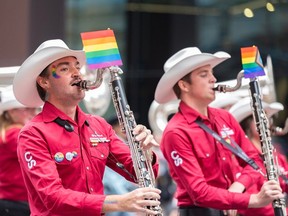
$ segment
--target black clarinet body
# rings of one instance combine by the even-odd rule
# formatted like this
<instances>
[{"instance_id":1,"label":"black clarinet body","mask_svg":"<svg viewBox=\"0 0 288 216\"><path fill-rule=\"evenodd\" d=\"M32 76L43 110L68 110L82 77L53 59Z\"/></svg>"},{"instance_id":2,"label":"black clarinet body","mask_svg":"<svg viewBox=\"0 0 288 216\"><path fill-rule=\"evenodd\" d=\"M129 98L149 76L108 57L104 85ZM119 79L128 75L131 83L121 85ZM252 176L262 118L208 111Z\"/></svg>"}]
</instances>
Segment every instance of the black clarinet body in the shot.
<instances>
[{"instance_id":1,"label":"black clarinet body","mask_svg":"<svg viewBox=\"0 0 288 216\"><path fill-rule=\"evenodd\" d=\"M263 108L262 101L262 97L260 89L259 82L256 78L250 78L249 84L249 88L251 99L251 105L253 113L253 117L255 121L260 140L261 148L262 152L263 160L265 166L267 178L269 180L274 180L279 182L279 176L278 163L277 158L275 154L276 150L272 144L271 132L270 131L269 121ZM224 92L232 92L237 90L241 87L242 79L245 77L243 69L237 74L237 84L233 87L226 85L219 85L214 88L215 91ZM285 199L278 199L273 201L272 206L273 204L274 214L276 216L287 216Z\"/></svg>"},{"instance_id":2,"label":"black clarinet body","mask_svg":"<svg viewBox=\"0 0 288 216\"><path fill-rule=\"evenodd\" d=\"M275 155L276 150L272 144L272 139L270 134L269 125L269 121L264 110L262 105L261 94L259 85L258 80L255 78L250 80L249 85L250 92L252 100L252 104L253 116L256 123L257 130L259 134L262 152L262 155L264 159L264 163L266 170L268 180L274 180L279 182L279 175L277 163ZM272 204L274 209L274 216L287 216L286 209L285 199L278 199L274 200Z\"/></svg>"},{"instance_id":3,"label":"black clarinet body","mask_svg":"<svg viewBox=\"0 0 288 216\"><path fill-rule=\"evenodd\" d=\"M87 80L82 80L78 83L74 85L76 85L83 89L87 90L94 89L100 86L103 80L103 74L110 71L110 76L111 78L109 84L110 89L114 106L122 131L126 133L127 139L136 176L137 177L132 179L141 187L155 187L155 178L154 173L152 167L152 161L150 158L151 156L148 151L145 151L141 148L140 143L136 139L133 131L137 124L136 123L134 115L127 101L125 91L123 86L121 77L118 75L124 72L117 66L110 66L112 67L98 69L96 79L94 82ZM156 216L163 216L162 208L159 206L147 206L147 208L159 212ZM149 214L146 216L150 216Z\"/></svg>"},{"instance_id":4,"label":"black clarinet body","mask_svg":"<svg viewBox=\"0 0 288 216\"><path fill-rule=\"evenodd\" d=\"M141 187L154 187L154 181L155 183L153 171L150 172L150 165L148 159L143 151L140 146L140 143L135 139L135 135L133 135L133 129L137 126L136 121L133 113L130 109L130 107L127 101L126 97L121 78L117 73L113 73L111 80L110 87L113 101L117 116L122 129L126 134L128 142L129 147L131 151L131 154L136 175L138 185Z\"/></svg>"},{"instance_id":5,"label":"black clarinet body","mask_svg":"<svg viewBox=\"0 0 288 216\"><path fill-rule=\"evenodd\" d=\"M126 96L121 77L119 75L123 71L118 67L111 67L110 70L111 79L110 84L109 83L113 102L121 128L126 134L127 139L130 150L134 168L136 176L136 181L140 187L155 187L155 178L152 167L152 162L149 158L150 156L148 152L141 149L140 143L136 140L133 130L137 124L133 113L131 110L126 98ZM147 206L147 208L152 209L158 212L157 216L163 216L162 209L160 206Z\"/></svg>"}]
</instances>

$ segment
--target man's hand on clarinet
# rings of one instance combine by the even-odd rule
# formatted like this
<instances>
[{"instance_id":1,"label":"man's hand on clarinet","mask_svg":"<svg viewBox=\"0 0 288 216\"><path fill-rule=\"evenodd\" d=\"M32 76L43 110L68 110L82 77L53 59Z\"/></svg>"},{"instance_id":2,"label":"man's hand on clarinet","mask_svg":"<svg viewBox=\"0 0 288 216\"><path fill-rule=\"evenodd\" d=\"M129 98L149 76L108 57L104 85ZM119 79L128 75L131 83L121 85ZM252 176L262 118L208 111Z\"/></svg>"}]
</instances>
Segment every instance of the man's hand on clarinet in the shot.
<instances>
[{"instance_id":1,"label":"man's hand on clarinet","mask_svg":"<svg viewBox=\"0 0 288 216\"><path fill-rule=\"evenodd\" d=\"M155 212L152 208L148 208L154 206L159 206L160 204L160 195L161 191L159 189L150 187L146 187L142 188L138 188L128 193L121 195L110 195L106 196L103 207L103 212L117 211L128 212L139 212L144 213L147 215L156 215L160 212L156 211Z\"/></svg>"},{"instance_id":2,"label":"man's hand on clarinet","mask_svg":"<svg viewBox=\"0 0 288 216\"><path fill-rule=\"evenodd\" d=\"M154 138L154 137L151 132L152 131L148 129L143 125L139 124L134 128L133 133L135 136L136 134L136 140L140 142L143 149L143 150L147 150L152 148L153 147L159 147L159 145Z\"/></svg>"},{"instance_id":3,"label":"man's hand on clarinet","mask_svg":"<svg viewBox=\"0 0 288 216\"><path fill-rule=\"evenodd\" d=\"M269 180L262 185L260 192L259 192L256 194L252 194L249 201L249 208L257 208L266 206L271 203L275 200L284 198L284 193L283 195L282 190L278 182L274 180Z\"/></svg>"}]
</instances>

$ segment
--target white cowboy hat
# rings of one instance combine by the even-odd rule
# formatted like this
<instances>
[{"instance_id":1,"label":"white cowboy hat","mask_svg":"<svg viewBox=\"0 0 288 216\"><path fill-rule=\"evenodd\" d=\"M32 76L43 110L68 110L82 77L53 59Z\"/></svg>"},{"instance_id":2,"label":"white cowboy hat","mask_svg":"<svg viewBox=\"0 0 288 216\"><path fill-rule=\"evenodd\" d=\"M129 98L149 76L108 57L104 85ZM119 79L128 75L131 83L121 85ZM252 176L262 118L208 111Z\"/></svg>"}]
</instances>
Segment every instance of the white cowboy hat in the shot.
<instances>
[{"instance_id":1,"label":"white cowboy hat","mask_svg":"<svg viewBox=\"0 0 288 216\"><path fill-rule=\"evenodd\" d=\"M9 85L9 86L1 88L0 91L0 115L5 111L12 109L18 108L22 108L25 107L24 105L17 101L13 93L12 85Z\"/></svg>"},{"instance_id":2,"label":"white cowboy hat","mask_svg":"<svg viewBox=\"0 0 288 216\"><path fill-rule=\"evenodd\" d=\"M227 92L225 93L217 93L216 96L215 100L210 103L209 106L212 107L216 108L220 108L222 109L228 107L226 106L231 106L238 102L241 98L241 96L240 95L232 94L235 92Z\"/></svg>"},{"instance_id":3,"label":"white cowboy hat","mask_svg":"<svg viewBox=\"0 0 288 216\"><path fill-rule=\"evenodd\" d=\"M59 39L52 39L44 42L37 48L35 52L26 59L16 74L13 81L13 90L16 98L20 102L26 106L31 107L37 107L43 105L43 102L38 94L36 86L36 79L39 74L50 64L55 61L63 57L72 56L76 57L80 64L80 66L84 66L86 59L85 52L81 50L73 50L69 49L67 45L63 41Z\"/></svg>"},{"instance_id":4,"label":"white cowboy hat","mask_svg":"<svg viewBox=\"0 0 288 216\"><path fill-rule=\"evenodd\" d=\"M239 123L249 116L253 114L252 112L251 101L250 97L247 97L240 100L231 107L229 111L235 118ZM263 101L262 102L262 106L265 111L268 118L272 117L275 114L282 110L284 110L284 105L278 102L267 103Z\"/></svg>"},{"instance_id":5,"label":"white cowboy hat","mask_svg":"<svg viewBox=\"0 0 288 216\"><path fill-rule=\"evenodd\" d=\"M176 96L173 90L173 86L182 78L189 73L198 68L207 65L211 65L212 68L219 64L225 60L231 57L228 53L220 51L213 54L207 53L203 53L196 47L189 47L181 50L176 53L167 60L164 65L164 70L165 72L158 83L155 93L155 100L159 103L165 103L171 100L176 99Z\"/></svg>"}]
</instances>

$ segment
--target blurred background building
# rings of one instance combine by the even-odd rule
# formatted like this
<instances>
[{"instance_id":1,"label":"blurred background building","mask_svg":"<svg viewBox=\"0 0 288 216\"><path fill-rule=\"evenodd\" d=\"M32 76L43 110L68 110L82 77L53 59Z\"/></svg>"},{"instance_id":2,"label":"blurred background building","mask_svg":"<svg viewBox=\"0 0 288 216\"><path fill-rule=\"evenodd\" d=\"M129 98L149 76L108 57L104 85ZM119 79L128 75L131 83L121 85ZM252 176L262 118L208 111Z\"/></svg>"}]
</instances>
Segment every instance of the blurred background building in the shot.
<instances>
[{"instance_id":1,"label":"blurred background building","mask_svg":"<svg viewBox=\"0 0 288 216\"><path fill-rule=\"evenodd\" d=\"M204 52L214 52L222 50L231 54L232 58L216 68L216 75L219 81L235 79L238 73L242 69L240 53L240 47L257 45L265 64L268 54L272 59L277 100L285 105L285 110L279 114L278 125L282 126L287 117L288 87L288 0L176 0L77 0L2 0L0 10L0 67L19 66L44 40L58 38L62 39L67 42L68 46L73 49L82 49L80 33L88 31L103 30L109 28L113 29L115 34L121 55L124 64L122 68L124 72L123 77L128 101L132 110L138 115L138 122L148 125L148 110L154 98L154 92L158 81L163 73L163 65L167 58L180 49L190 46L197 46ZM7 69L0 71L1 85L10 82L12 74L7 73ZM111 104L106 112L100 114L106 117L112 116L115 112Z\"/></svg>"}]
</instances>

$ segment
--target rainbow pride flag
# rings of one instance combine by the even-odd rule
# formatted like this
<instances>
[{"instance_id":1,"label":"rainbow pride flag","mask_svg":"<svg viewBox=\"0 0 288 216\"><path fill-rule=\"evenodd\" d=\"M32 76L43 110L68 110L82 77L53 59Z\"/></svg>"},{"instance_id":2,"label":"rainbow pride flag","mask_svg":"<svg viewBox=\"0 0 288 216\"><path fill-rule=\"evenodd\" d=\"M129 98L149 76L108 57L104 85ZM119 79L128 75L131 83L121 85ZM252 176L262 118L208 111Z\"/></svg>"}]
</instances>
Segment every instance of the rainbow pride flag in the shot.
<instances>
[{"instance_id":1,"label":"rainbow pride flag","mask_svg":"<svg viewBox=\"0 0 288 216\"><path fill-rule=\"evenodd\" d=\"M87 63L88 67L91 69L104 68L112 66L118 66L122 65L122 62L113 30L107 29L109 30L102 30L98 31L86 32L81 33L81 36L84 49L86 55Z\"/></svg>"},{"instance_id":2,"label":"rainbow pride flag","mask_svg":"<svg viewBox=\"0 0 288 216\"><path fill-rule=\"evenodd\" d=\"M265 75L265 73L261 57L258 49L256 46L251 46L253 47L245 47L241 48L242 68L243 66L244 73L244 77L247 78L256 78L256 77Z\"/></svg>"}]
</instances>

